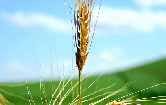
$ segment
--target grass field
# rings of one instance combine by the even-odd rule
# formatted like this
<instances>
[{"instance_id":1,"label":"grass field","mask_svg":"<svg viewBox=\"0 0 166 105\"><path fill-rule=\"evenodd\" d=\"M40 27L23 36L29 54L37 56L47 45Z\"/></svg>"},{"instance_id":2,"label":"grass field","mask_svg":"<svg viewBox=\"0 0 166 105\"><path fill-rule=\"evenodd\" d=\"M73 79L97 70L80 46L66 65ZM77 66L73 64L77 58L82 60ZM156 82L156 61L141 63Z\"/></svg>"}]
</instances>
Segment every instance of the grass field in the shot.
<instances>
[{"instance_id":1,"label":"grass field","mask_svg":"<svg viewBox=\"0 0 166 105\"><path fill-rule=\"evenodd\" d=\"M116 84L112 87L99 92L90 96L84 99L90 99L101 94L107 93L109 92L113 92L119 89L124 86L124 85L130 81L134 82L132 81L138 80L132 84L124 91L122 91L115 95L105 100L101 103L99 103L99 105L103 105L116 99L123 96L140 90L151 86L154 85L162 83L166 83L166 59L161 59L157 61L156 61L143 65L118 72L117 73L102 75L97 82L96 82L88 89L83 93L82 92L82 97L83 97L96 91L106 87L110 86L116 82ZM27 86L26 84L22 86L10 87L2 86L5 84L1 84L0 87L1 91L0 92L5 98L14 104L18 105L20 104L24 105L28 105L29 104L28 99L29 99L28 95ZM140 92L136 95L136 94L124 98L129 98L132 96L137 96L132 99L142 98L146 97L147 98L154 96L166 96L166 85L164 84L153 88ZM34 100L36 104L37 105L41 104L40 83L41 82L33 83L28 82L28 86L31 92L34 97ZM91 76L82 81L82 91L100 76L95 76L91 77ZM51 82L47 81L42 83L46 84L45 85L45 89L49 100L51 99L52 91L51 86ZM62 105L66 105L71 102L72 98L72 93L70 93L68 97L64 100ZM27 99L26 101L18 98L14 96L7 94L6 93L2 91L2 89L10 93L23 97ZM103 96L96 98L82 104L86 105L92 102L94 102L104 97ZM65 88L61 95L65 94L67 90L71 88L71 83L69 83ZM57 86L58 86L59 82L57 81L53 81L54 87L54 91ZM74 92L74 97L76 97L77 93L77 87ZM75 80L75 84L77 80L77 79L73 80L73 84ZM59 101L60 99L56 100ZM109 94L104 95L105 96Z\"/></svg>"}]
</instances>

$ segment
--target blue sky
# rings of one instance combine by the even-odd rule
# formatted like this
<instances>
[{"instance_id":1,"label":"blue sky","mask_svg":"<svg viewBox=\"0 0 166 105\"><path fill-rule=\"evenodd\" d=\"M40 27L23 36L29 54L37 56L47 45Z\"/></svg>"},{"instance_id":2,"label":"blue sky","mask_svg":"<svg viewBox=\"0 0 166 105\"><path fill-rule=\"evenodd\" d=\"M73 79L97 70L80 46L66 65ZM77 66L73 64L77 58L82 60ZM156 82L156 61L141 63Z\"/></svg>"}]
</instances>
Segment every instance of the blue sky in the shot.
<instances>
[{"instance_id":1,"label":"blue sky","mask_svg":"<svg viewBox=\"0 0 166 105\"><path fill-rule=\"evenodd\" d=\"M66 7L69 13L69 5L73 7L73 2L68 0L65 8L65 1L61 0L58 1L54 0L44 1L38 0L19 0L11 1L1 0L0 3L0 70L0 81L21 81L39 79L39 69L41 64L41 74L43 78L51 79L51 65L52 63L53 78L56 79L63 75L63 71L68 70L66 74L67 76L71 76L72 55L74 57L74 48L72 52L73 43L71 27L69 21L74 18L69 14L69 20L66 12ZM99 8L100 0L96 0L95 6L93 11L92 30L94 27L98 10L100 13L91 49L82 73L85 75L95 70L96 70L94 74L103 72L115 72L121 68L125 68L140 64L164 57L166 56L166 0L103 0L100 12ZM76 73L77 75L77 68L75 68Z\"/></svg>"}]
</instances>

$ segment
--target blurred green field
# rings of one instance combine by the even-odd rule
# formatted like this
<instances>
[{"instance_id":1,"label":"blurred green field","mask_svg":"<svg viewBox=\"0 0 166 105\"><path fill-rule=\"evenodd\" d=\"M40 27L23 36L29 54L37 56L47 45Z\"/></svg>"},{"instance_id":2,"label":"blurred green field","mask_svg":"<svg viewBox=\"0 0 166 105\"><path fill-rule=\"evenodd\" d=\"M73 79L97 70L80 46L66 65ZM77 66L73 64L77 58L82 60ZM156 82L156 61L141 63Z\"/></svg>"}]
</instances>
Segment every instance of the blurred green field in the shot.
<instances>
[{"instance_id":1,"label":"blurred green field","mask_svg":"<svg viewBox=\"0 0 166 105\"><path fill-rule=\"evenodd\" d=\"M100 77L98 81L96 82L88 89L83 93L82 94L83 97L103 88L110 86L115 83L116 83L114 86L108 89L101 91L86 98L84 99L90 99L101 94L103 94L109 92L113 92L119 89L124 86L124 85L130 81L132 82L136 80L137 80L124 91L122 91L115 95L105 100L101 103L97 104L99 105L103 105L114 100L123 96L140 90L154 85L162 83L166 83L166 59L161 59L157 61L156 61L143 65L125 70L124 70L120 72L109 74L104 74ZM14 104L19 105L29 105L28 98L29 100L28 94L27 87L26 83L24 86L20 86L12 87L2 86L5 84L1 84L0 87L0 93L8 100ZM140 92L137 94L126 97L123 99L129 98L132 96L136 96L132 99L143 98L147 97L146 98L158 96L166 96L166 84L165 84ZM32 83L28 82L28 86L31 92L34 97L34 102L35 100L36 105L40 105L41 103L40 84L39 82L35 83ZM82 83L82 90L83 90L89 86L92 82L96 80L99 76L92 76L94 77L89 77L83 80ZM49 101L51 98L52 91L51 87L51 83L52 82L48 81L46 82L42 82L45 84L45 88ZM68 97L64 100L62 105L66 105L71 102L72 98L72 93L70 93ZM2 89L10 93L23 97L27 99L26 101L11 95L5 93ZM82 104L86 105L92 102L94 102L104 97L103 96L96 98ZM65 88L61 95L63 96L65 94L67 90L71 88L71 83L69 83ZM53 81L54 87L54 91L57 86L58 86L59 82L57 81ZM75 88L74 93L74 98L77 94L77 88ZM76 82L79 80L73 80L72 83ZM59 101L61 99L58 99L58 103ZM104 95L105 96L109 94Z\"/></svg>"}]
</instances>

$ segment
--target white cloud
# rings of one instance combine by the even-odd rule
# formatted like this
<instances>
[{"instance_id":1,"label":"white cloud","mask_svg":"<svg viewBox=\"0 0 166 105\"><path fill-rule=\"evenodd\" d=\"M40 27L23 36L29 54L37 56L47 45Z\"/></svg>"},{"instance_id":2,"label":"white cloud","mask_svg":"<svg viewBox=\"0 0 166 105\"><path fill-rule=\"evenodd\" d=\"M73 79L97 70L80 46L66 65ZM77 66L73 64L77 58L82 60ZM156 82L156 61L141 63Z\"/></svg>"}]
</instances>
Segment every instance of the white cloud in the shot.
<instances>
[{"instance_id":1,"label":"white cloud","mask_svg":"<svg viewBox=\"0 0 166 105\"><path fill-rule=\"evenodd\" d=\"M39 80L40 74L43 80L46 79L50 80L51 79L51 75L52 73L52 78L55 80L59 79L58 78L58 76L60 80L61 78L66 70L67 70L65 77L67 78L72 76L71 67L71 60L66 59L62 61L59 61L58 64L58 70L57 67L57 62L52 62L52 72L51 70L51 66L50 62L42 62L44 61L39 62L39 65L33 65L25 64L22 62L18 60L14 60L7 63L1 67L0 66L1 74L1 80L6 81L24 81L29 80L27 81L34 80ZM70 68L69 66L70 63Z\"/></svg>"},{"instance_id":2,"label":"white cloud","mask_svg":"<svg viewBox=\"0 0 166 105\"><path fill-rule=\"evenodd\" d=\"M13 71L25 70L25 66L24 66L18 61L12 61L8 64L7 65L8 69L12 70Z\"/></svg>"},{"instance_id":3,"label":"white cloud","mask_svg":"<svg viewBox=\"0 0 166 105\"><path fill-rule=\"evenodd\" d=\"M99 62L98 67L100 70L110 70L108 71L113 72L116 68L116 70L120 68L127 67L125 66L131 65L131 63L129 59L125 58L124 53L120 47L116 46L115 47L107 49L103 49L98 55L98 64Z\"/></svg>"},{"instance_id":4,"label":"white cloud","mask_svg":"<svg viewBox=\"0 0 166 105\"><path fill-rule=\"evenodd\" d=\"M117 47L115 47L111 49L102 50L100 53L100 59L104 60L105 61L110 63L115 62L122 53L121 49Z\"/></svg>"},{"instance_id":5,"label":"white cloud","mask_svg":"<svg viewBox=\"0 0 166 105\"><path fill-rule=\"evenodd\" d=\"M150 7L155 6L166 6L166 0L135 0L136 3L141 6L146 6Z\"/></svg>"},{"instance_id":6,"label":"white cloud","mask_svg":"<svg viewBox=\"0 0 166 105\"><path fill-rule=\"evenodd\" d=\"M166 11L155 11L143 10L137 11L130 9L122 9L112 8L104 6L102 6L99 17L98 21L98 25L102 25L97 27L99 27L98 29L104 33L105 32L124 32L124 31L131 32L139 31L140 32L151 32L158 28L164 29L165 31L166 27ZM98 12L98 10L96 10L95 9L94 14ZM95 21L95 20L96 19L92 20Z\"/></svg>"},{"instance_id":7,"label":"white cloud","mask_svg":"<svg viewBox=\"0 0 166 105\"><path fill-rule=\"evenodd\" d=\"M18 12L13 13L1 12L1 16L8 21L12 23L21 27L42 27L42 28L56 32L65 32L70 31L70 27L68 22L64 20L51 15L44 14L31 12L28 13Z\"/></svg>"},{"instance_id":8,"label":"white cloud","mask_svg":"<svg viewBox=\"0 0 166 105\"><path fill-rule=\"evenodd\" d=\"M32 69L26 65L21 62L17 60L13 60L15 61L11 61L7 63L0 68L1 70L1 79L4 80L8 80L6 81L11 80L9 81L17 80L26 81L24 80L28 79L28 74L31 78L32 77L34 76L36 72L31 72L34 70Z\"/></svg>"},{"instance_id":9,"label":"white cloud","mask_svg":"<svg viewBox=\"0 0 166 105\"><path fill-rule=\"evenodd\" d=\"M132 66L133 62L129 59L125 57L124 53L120 47L116 46L114 47L106 49L103 49L99 52L95 54L92 54L89 56L88 57L82 72L84 75L89 73L95 70L98 70L93 74L104 72L117 72L114 70L121 70L123 68L124 70L124 68Z\"/></svg>"}]
</instances>

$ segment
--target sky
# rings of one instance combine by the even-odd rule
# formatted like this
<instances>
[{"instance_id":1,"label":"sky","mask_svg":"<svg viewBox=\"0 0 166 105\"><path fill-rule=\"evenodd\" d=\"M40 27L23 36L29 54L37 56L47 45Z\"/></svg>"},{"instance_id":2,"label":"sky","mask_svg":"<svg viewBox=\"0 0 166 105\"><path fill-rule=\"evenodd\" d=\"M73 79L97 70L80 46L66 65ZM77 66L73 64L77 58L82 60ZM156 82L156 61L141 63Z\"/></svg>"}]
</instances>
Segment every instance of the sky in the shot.
<instances>
[{"instance_id":1,"label":"sky","mask_svg":"<svg viewBox=\"0 0 166 105\"><path fill-rule=\"evenodd\" d=\"M71 7L73 7L73 0L66 0L66 7L65 4L65 0L18 0L12 1L0 0L0 81L24 81L39 80L40 74L43 79L51 79L51 77L56 80L61 78L64 73L68 78L75 73L76 77L78 73L77 67L75 67L75 58L73 44L73 35L69 21L73 19ZM102 72L109 73L114 72L145 63L166 57L166 0L102 0L100 12L99 10L100 0L96 0L93 11L92 25L91 29L94 30L95 22L97 20L97 26L94 33L95 33L91 49L90 50L84 67L82 72L83 76L95 71L93 74L101 74ZM99 11L99 18L97 19L97 14ZM72 68L72 60L73 62L73 71ZM91 33L92 36L93 31Z\"/></svg>"}]
</instances>

